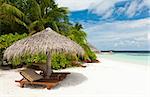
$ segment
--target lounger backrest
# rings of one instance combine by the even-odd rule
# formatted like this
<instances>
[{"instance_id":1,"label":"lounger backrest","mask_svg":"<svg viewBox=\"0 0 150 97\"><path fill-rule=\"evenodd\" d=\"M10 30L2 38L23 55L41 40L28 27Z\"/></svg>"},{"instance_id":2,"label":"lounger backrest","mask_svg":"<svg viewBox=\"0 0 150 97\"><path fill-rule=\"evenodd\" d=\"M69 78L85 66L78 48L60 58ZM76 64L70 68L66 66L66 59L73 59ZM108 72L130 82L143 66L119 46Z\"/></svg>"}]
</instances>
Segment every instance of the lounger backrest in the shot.
<instances>
[{"instance_id":1,"label":"lounger backrest","mask_svg":"<svg viewBox=\"0 0 150 97\"><path fill-rule=\"evenodd\" d=\"M43 76L37 73L36 73L34 69L23 69L25 70L21 70L20 73L23 77L29 81L31 81L31 82L39 80L43 78Z\"/></svg>"}]
</instances>

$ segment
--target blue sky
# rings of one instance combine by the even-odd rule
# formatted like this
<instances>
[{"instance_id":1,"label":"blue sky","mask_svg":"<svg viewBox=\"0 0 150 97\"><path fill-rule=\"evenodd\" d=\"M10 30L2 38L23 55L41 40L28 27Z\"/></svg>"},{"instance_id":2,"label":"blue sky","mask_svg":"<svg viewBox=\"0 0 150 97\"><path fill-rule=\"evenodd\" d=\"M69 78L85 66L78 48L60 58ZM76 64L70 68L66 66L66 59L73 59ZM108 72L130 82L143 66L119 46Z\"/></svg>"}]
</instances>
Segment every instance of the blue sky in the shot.
<instances>
[{"instance_id":1,"label":"blue sky","mask_svg":"<svg viewBox=\"0 0 150 97\"><path fill-rule=\"evenodd\" d=\"M70 13L70 20L73 22L78 22L82 24L83 24L84 28L88 35L88 41L101 50L149 50L150 48L150 0L56 0L59 6L64 6L68 7L71 12Z\"/></svg>"}]
</instances>

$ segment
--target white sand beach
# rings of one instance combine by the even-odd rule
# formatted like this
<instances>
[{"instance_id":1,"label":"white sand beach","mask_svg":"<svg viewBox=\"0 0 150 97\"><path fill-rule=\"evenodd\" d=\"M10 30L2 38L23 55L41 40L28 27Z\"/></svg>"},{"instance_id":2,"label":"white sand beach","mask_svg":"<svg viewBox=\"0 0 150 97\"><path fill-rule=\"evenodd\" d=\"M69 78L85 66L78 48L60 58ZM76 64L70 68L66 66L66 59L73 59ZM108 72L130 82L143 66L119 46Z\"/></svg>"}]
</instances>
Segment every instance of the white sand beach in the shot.
<instances>
[{"instance_id":1,"label":"white sand beach","mask_svg":"<svg viewBox=\"0 0 150 97\"><path fill-rule=\"evenodd\" d=\"M76 67L78 68L71 68L60 71L64 71L71 72L71 74L57 86L51 90L43 89L43 87L39 86L27 86L24 88L20 88L18 83L15 83L15 80L19 80L23 77L18 73L18 70L10 70L8 71L0 70L0 97L150 97L150 66L146 65L142 65L122 62L116 61L111 60L102 58L103 59L98 59L102 62L100 63L88 63L86 68Z\"/></svg>"}]
</instances>

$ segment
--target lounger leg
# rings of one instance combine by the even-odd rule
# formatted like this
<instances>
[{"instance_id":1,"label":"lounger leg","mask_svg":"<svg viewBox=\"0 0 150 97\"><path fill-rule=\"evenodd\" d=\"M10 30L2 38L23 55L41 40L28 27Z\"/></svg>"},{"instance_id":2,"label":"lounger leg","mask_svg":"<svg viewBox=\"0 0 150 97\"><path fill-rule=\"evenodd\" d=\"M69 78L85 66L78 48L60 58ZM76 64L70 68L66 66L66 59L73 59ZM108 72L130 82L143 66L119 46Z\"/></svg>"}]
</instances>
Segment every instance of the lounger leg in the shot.
<instances>
[{"instance_id":1,"label":"lounger leg","mask_svg":"<svg viewBox=\"0 0 150 97\"><path fill-rule=\"evenodd\" d=\"M24 87L24 83L20 83L20 87L23 88Z\"/></svg>"},{"instance_id":2,"label":"lounger leg","mask_svg":"<svg viewBox=\"0 0 150 97\"><path fill-rule=\"evenodd\" d=\"M47 89L49 90L54 86L49 85L47 85Z\"/></svg>"}]
</instances>

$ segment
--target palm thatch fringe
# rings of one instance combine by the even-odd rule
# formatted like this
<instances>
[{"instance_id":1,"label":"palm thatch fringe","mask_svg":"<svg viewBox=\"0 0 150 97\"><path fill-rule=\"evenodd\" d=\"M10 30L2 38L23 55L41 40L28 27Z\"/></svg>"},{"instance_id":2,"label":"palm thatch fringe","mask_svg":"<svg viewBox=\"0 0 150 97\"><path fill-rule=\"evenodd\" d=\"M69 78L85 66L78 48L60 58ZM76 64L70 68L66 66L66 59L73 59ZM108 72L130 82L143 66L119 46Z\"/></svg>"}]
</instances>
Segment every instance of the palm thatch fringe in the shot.
<instances>
[{"instance_id":1,"label":"palm thatch fringe","mask_svg":"<svg viewBox=\"0 0 150 97\"><path fill-rule=\"evenodd\" d=\"M51 59L52 53L60 53L64 52L67 53L71 53L81 55L85 54L84 53L84 51L82 47L73 41L68 38L57 33L50 28L48 28L44 30L26 38L18 41L6 49L4 53L4 59L11 60L16 59L14 58L18 57L16 58L21 57L27 54L31 55L40 54L42 53L47 55L47 63L46 70L44 70L45 74L44 74L47 79L51 74L52 73L51 66Z\"/></svg>"},{"instance_id":2,"label":"palm thatch fringe","mask_svg":"<svg viewBox=\"0 0 150 97\"><path fill-rule=\"evenodd\" d=\"M5 50L4 55L4 59L10 60L16 57L20 57L27 54L33 55L36 54L48 54L49 52L52 53L52 52L55 53L59 53L63 52L76 54L81 55L85 54L84 53L84 51L82 47L73 41L68 38L57 33L50 28L48 28L44 30L33 35L23 39L16 42Z\"/></svg>"}]
</instances>

